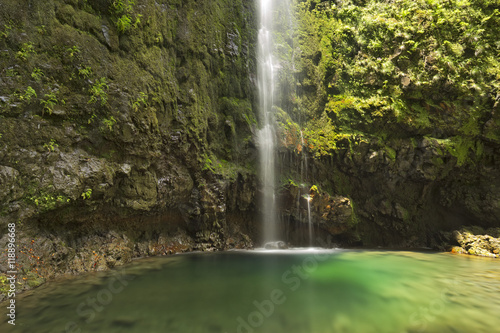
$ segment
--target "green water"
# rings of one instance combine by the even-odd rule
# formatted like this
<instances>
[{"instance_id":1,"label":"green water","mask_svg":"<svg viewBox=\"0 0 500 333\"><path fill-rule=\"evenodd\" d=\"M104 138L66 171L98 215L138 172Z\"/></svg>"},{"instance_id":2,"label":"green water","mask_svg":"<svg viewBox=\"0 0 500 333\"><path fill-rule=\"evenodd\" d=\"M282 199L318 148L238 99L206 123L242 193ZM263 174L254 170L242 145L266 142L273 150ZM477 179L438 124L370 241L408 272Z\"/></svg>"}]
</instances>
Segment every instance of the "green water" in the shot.
<instances>
[{"instance_id":1,"label":"green water","mask_svg":"<svg viewBox=\"0 0 500 333\"><path fill-rule=\"evenodd\" d=\"M236 252L192 254L143 259L111 272L90 274L70 280L53 282L20 296L17 301L17 317L15 330L2 319L0 332L128 332L211 333L222 332L316 333L379 332L383 333L424 332L500 332L500 260L458 256L443 253L333 250L328 251Z\"/></svg>"}]
</instances>

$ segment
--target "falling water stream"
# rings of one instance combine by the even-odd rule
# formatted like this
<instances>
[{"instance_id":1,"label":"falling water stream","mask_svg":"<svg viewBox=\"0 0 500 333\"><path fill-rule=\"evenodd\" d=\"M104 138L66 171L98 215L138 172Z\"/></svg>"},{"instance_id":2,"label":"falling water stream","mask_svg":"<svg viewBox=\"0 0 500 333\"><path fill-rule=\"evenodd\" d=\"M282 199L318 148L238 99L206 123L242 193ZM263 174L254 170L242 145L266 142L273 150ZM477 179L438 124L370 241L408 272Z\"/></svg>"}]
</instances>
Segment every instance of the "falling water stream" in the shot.
<instances>
[{"instance_id":1,"label":"falling water stream","mask_svg":"<svg viewBox=\"0 0 500 333\"><path fill-rule=\"evenodd\" d=\"M264 242L277 241L277 233L275 191L275 132L273 124L274 121L272 112L274 91L274 78L272 29L273 15L272 0L260 0L260 26L258 38L258 84L261 128L258 133L257 139L259 148L260 160L260 167L262 186L262 205L264 229Z\"/></svg>"},{"instance_id":2,"label":"falling water stream","mask_svg":"<svg viewBox=\"0 0 500 333\"><path fill-rule=\"evenodd\" d=\"M308 195L307 197L308 211L308 222L309 240L309 246L312 247L313 245L313 233L312 228L311 209L311 203L312 197Z\"/></svg>"}]
</instances>

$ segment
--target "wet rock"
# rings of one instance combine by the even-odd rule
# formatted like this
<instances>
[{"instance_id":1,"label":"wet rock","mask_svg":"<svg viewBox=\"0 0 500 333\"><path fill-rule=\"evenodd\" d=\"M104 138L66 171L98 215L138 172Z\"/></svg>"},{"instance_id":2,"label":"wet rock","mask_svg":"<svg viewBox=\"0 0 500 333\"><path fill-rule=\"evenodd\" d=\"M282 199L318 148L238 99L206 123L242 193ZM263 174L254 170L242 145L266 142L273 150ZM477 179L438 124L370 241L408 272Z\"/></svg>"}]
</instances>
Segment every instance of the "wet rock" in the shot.
<instances>
[{"instance_id":1,"label":"wet rock","mask_svg":"<svg viewBox=\"0 0 500 333\"><path fill-rule=\"evenodd\" d=\"M284 220L290 223L289 229L291 229L289 237L295 245L310 245L311 240L305 239L304 235L309 235L309 211L313 229L315 229L315 238L319 239L331 236L346 235L346 240L352 237L348 234L353 231L356 224L353 218L353 212L350 199L346 197L337 195L331 195L327 192L321 191L315 186L298 186L294 184L288 184L281 193L280 204L284 212Z\"/></svg>"},{"instance_id":2,"label":"wet rock","mask_svg":"<svg viewBox=\"0 0 500 333\"><path fill-rule=\"evenodd\" d=\"M459 245L452 248L450 252L457 253L467 253L471 255L496 258L496 257L500 257L500 238L493 237L487 234L477 234L485 231L479 227L471 227L469 228L465 228L453 231L451 238L453 242ZM488 231L496 232L496 229L492 229Z\"/></svg>"},{"instance_id":3,"label":"wet rock","mask_svg":"<svg viewBox=\"0 0 500 333\"><path fill-rule=\"evenodd\" d=\"M19 175L19 171L13 168L6 166L0 166L0 202L12 201L18 199L22 196L24 191L22 189L19 185L17 179Z\"/></svg>"},{"instance_id":4,"label":"wet rock","mask_svg":"<svg viewBox=\"0 0 500 333\"><path fill-rule=\"evenodd\" d=\"M122 201L124 205L132 208L135 210L147 210L156 204L157 194L157 181L155 175L148 171L142 173L138 172L132 172L130 176L124 179L120 185L123 195Z\"/></svg>"}]
</instances>

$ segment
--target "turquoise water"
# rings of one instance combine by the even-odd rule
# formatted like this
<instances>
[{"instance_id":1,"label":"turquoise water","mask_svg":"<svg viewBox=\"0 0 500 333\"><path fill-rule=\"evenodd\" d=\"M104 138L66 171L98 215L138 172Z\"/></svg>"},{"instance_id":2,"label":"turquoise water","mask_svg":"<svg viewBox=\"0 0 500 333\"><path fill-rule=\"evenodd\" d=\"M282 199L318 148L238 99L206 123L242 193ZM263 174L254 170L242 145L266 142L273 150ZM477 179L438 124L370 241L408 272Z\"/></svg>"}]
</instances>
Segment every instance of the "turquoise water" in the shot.
<instances>
[{"instance_id":1,"label":"turquoise water","mask_svg":"<svg viewBox=\"0 0 500 333\"><path fill-rule=\"evenodd\" d=\"M3 320L0 324L0 332L142 332L222 333L231 332L307 333L394 332L500 332L500 260L461 256L442 253L385 251L321 250L299 251L252 251L213 253L197 253L137 260L128 266L110 272L89 274L72 279L49 283L18 298L15 330Z\"/></svg>"}]
</instances>

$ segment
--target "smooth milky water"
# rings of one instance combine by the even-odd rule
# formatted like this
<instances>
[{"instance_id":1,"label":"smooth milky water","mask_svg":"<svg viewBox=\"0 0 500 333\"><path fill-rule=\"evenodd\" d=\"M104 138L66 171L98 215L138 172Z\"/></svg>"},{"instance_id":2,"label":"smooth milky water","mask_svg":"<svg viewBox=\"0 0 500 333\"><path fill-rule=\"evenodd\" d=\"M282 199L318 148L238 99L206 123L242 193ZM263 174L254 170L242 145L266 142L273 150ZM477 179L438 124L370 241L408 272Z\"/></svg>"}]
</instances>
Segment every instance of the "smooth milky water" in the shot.
<instances>
[{"instance_id":1,"label":"smooth milky water","mask_svg":"<svg viewBox=\"0 0 500 333\"><path fill-rule=\"evenodd\" d=\"M273 15L272 0L260 0L260 26L258 38L258 85L261 128L258 133L257 140L259 151L261 181L262 183L262 210L263 214L262 218L264 225L264 242L277 241L277 234L275 192L275 185L276 181L275 172L275 133L273 125L274 121L272 113L274 92L274 76L272 31Z\"/></svg>"},{"instance_id":2,"label":"smooth milky water","mask_svg":"<svg viewBox=\"0 0 500 333\"><path fill-rule=\"evenodd\" d=\"M493 259L458 256L441 253L328 250L305 250L301 251L252 251L213 253L198 253L143 259L111 272L87 274L70 280L48 283L17 298L17 317L15 330L4 319L0 324L0 332L132 332L193 332L340 333L357 332L362 333L467 332L498 332L500 325L500 261Z\"/></svg>"}]
</instances>

